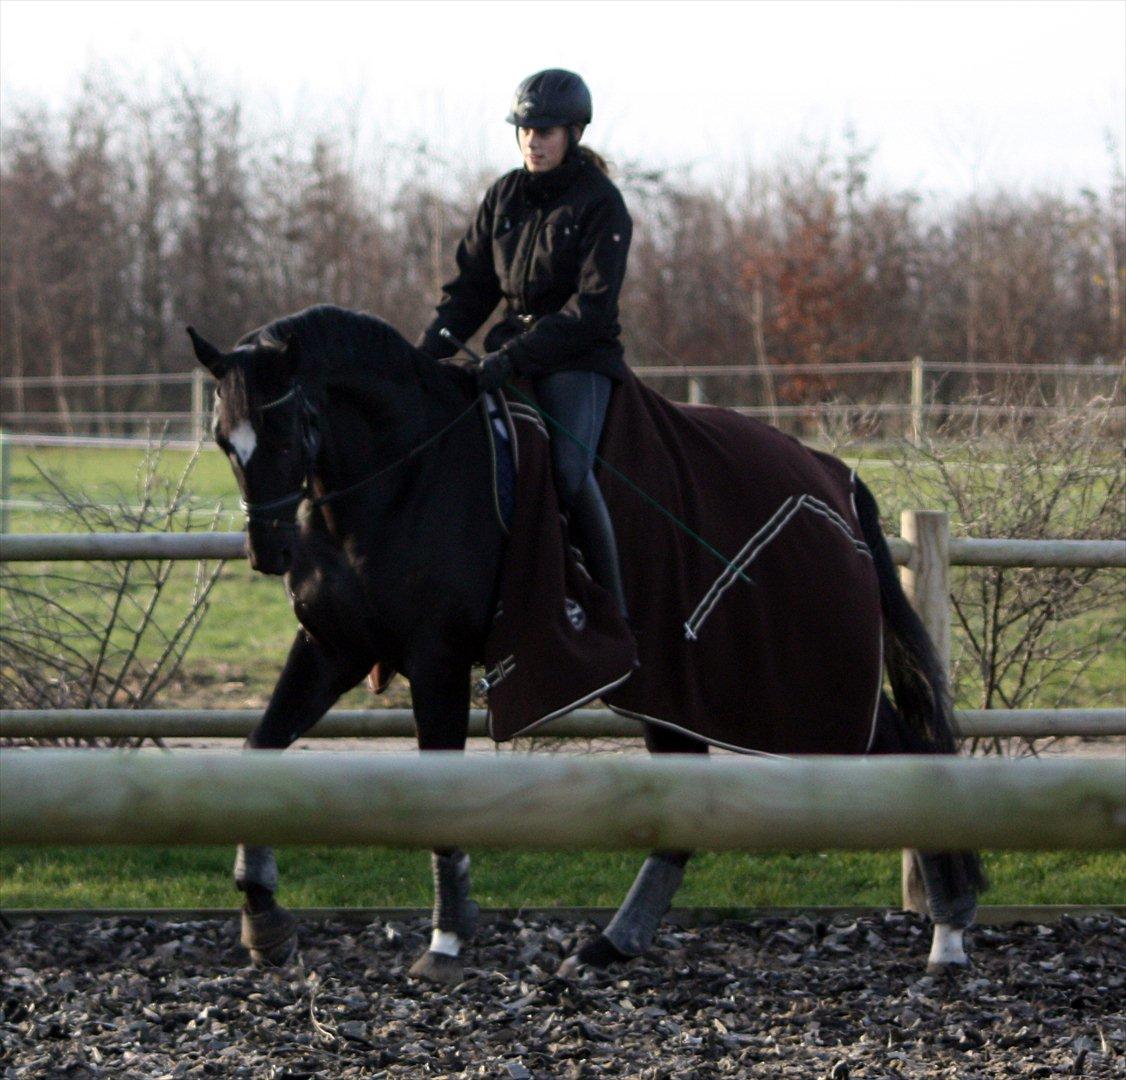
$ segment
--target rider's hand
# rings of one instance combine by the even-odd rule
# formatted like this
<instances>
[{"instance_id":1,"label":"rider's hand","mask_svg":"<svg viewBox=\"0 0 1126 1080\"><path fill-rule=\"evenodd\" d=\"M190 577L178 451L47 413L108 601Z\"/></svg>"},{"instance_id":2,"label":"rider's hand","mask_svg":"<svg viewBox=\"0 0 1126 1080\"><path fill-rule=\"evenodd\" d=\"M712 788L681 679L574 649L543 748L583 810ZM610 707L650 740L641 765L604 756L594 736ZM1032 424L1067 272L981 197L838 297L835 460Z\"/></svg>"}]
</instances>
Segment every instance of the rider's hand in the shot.
<instances>
[{"instance_id":1,"label":"rider's hand","mask_svg":"<svg viewBox=\"0 0 1126 1080\"><path fill-rule=\"evenodd\" d=\"M502 351L486 354L475 371L477 387L480 392L493 392L500 388L512 375L515 369L512 359Z\"/></svg>"}]
</instances>

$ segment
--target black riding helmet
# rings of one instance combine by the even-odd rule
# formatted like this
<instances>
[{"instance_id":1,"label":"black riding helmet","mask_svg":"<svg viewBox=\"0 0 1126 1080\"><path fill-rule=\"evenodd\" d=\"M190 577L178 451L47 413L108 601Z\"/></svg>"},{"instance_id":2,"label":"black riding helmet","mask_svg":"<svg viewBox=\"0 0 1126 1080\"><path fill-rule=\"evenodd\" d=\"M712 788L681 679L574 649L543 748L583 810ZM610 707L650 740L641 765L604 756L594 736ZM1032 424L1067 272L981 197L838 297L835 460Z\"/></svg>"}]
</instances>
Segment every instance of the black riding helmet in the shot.
<instances>
[{"instance_id":1,"label":"black riding helmet","mask_svg":"<svg viewBox=\"0 0 1126 1080\"><path fill-rule=\"evenodd\" d=\"M518 127L544 128L590 124L592 117L592 98L589 88L579 75L563 69L548 69L527 77L517 87L507 122Z\"/></svg>"}]
</instances>

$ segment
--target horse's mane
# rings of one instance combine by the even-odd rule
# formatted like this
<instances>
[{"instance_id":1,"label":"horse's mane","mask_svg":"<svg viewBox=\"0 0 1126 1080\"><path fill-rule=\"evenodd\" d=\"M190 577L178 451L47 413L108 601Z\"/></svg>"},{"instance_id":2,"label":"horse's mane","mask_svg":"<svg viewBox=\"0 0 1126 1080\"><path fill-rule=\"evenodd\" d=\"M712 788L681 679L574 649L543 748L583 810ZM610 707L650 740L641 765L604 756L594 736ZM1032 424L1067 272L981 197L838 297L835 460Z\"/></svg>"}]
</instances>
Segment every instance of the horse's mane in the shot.
<instances>
[{"instance_id":1,"label":"horse's mane","mask_svg":"<svg viewBox=\"0 0 1126 1080\"><path fill-rule=\"evenodd\" d=\"M260 343L281 345L292 339L296 341L302 357L302 363L326 377L355 376L366 370L372 374L394 377L415 370L424 356L385 320L373 315L326 304L321 304L281 317L245 335L238 344ZM378 359L378 369L372 365Z\"/></svg>"}]
</instances>

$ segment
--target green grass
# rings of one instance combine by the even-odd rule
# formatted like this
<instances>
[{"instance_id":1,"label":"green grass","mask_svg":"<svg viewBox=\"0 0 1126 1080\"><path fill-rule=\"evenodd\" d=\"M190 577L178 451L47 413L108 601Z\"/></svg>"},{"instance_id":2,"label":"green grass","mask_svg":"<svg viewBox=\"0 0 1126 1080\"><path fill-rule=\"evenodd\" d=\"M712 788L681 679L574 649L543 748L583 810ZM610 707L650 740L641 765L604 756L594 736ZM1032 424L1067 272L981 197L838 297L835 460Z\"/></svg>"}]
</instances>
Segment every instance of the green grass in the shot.
<instances>
[{"instance_id":1,"label":"green grass","mask_svg":"<svg viewBox=\"0 0 1126 1080\"><path fill-rule=\"evenodd\" d=\"M239 901L230 879L233 849L212 847L158 848L8 848L0 852L0 907L190 907L234 906ZM739 907L743 906L898 905L900 861L899 852L832 852L770 855L702 854L693 859L676 903L682 906ZM432 896L427 852L350 848L280 848L281 899L289 906L429 907ZM641 853L577 853L572 855L484 851L473 853L474 896L485 906L612 906L621 902L642 860ZM1126 853L1005 853L984 856L994 886L983 900L992 904L1126 904Z\"/></svg>"}]
</instances>

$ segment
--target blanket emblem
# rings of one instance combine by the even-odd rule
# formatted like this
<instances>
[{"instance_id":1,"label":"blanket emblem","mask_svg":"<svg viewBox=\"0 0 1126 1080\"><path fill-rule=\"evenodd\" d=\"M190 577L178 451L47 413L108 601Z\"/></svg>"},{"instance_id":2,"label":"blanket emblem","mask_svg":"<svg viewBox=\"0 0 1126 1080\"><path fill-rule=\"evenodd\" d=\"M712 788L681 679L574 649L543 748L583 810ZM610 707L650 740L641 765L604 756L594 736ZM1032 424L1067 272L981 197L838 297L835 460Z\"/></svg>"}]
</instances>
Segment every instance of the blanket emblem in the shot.
<instances>
[{"instance_id":1,"label":"blanket emblem","mask_svg":"<svg viewBox=\"0 0 1126 1080\"><path fill-rule=\"evenodd\" d=\"M565 600L564 608L566 615L571 625L576 631L580 632L584 630L587 624L587 618L586 613L582 606L576 601L568 597Z\"/></svg>"}]
</instances>

